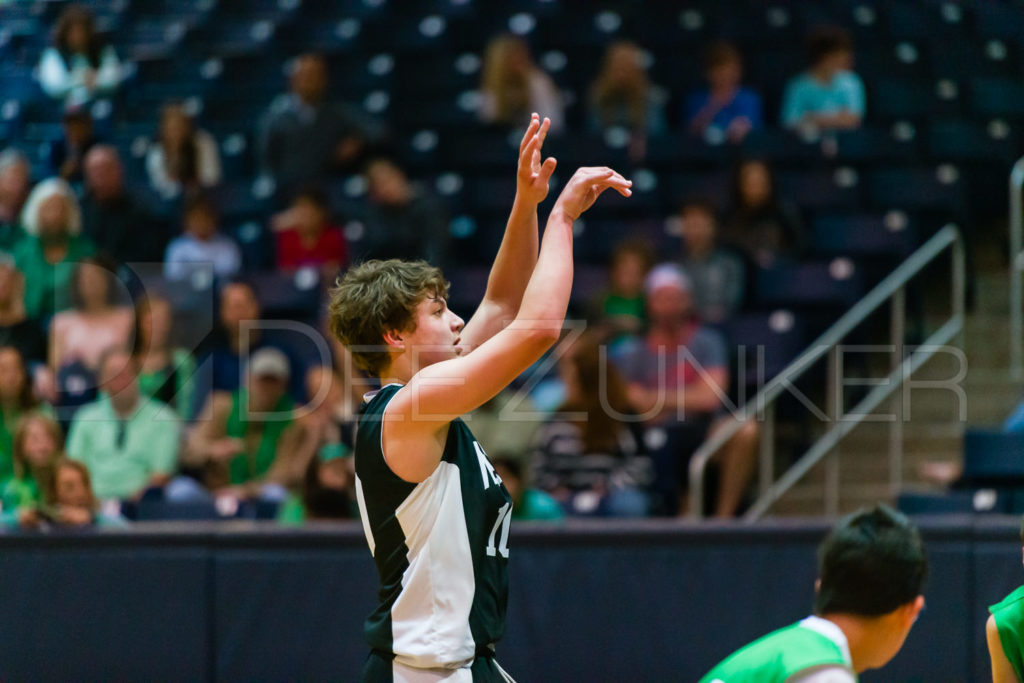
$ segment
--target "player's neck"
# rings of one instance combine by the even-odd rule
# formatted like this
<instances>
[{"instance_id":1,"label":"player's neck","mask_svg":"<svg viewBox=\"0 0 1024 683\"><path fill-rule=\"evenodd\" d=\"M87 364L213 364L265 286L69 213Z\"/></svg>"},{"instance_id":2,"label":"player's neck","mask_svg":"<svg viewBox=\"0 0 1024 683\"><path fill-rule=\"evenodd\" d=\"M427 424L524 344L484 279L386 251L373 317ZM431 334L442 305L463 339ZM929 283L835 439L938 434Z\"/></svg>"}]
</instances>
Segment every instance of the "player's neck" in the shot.
<instances>
[{"instance_id":1,"label":"player's neck","mask_svg":"<svg viewBox=\"0 0 1024 683\"><path fill-rule=\"evenodd\" d=\"M868 669L875 668L874 662L879 640L886 638L887 634L877 627L876 620L853 615L841 614L827 614L820 617L836 625L846 637L853 668L859 674Z\"/></svg>"}]
</instances>

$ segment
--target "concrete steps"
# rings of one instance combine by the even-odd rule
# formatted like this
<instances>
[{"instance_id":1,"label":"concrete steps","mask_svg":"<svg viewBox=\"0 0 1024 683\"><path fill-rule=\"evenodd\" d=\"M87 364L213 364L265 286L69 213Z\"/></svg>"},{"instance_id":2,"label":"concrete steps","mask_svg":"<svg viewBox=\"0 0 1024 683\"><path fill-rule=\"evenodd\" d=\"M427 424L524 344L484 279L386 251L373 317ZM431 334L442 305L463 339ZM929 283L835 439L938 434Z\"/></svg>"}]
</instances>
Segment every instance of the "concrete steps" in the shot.
<instances>
[{"instance_id":1,"label":"concrete steps","mask_svg":"<svg viewBox=\"0 0 1024 683\"><path fill-rule=\"evenodd\" d=\"M913 384L907 388L909 411L904 414L902 477L903 490L942 491L945 485L928 479L923 473L924 466L931 463L960 463L962 458L962 436L966 426L994 426L1000 424L1024 395L1021 384L1009 376L1009 333L1007 313L1007 275L1005 271L994 271L977 278L977 308L966 318L960 353L938 353L913 376ZM839 514L880 501L893 503L895 496L889 485L889 427L888 423L868 422L857 426L838 446L840 481ZM824 514L825 461L821 461L776 503L768 515L774 517ZM947 312L938 310L928 316L929 332L945 321ZM877 364L868 371L875 377L883 376L887 368L885 358L879 353ZM889 413L889 406L881 406L877 413ZM951 379L962 378L955 386Z\"/></svg>"}]
</instances>

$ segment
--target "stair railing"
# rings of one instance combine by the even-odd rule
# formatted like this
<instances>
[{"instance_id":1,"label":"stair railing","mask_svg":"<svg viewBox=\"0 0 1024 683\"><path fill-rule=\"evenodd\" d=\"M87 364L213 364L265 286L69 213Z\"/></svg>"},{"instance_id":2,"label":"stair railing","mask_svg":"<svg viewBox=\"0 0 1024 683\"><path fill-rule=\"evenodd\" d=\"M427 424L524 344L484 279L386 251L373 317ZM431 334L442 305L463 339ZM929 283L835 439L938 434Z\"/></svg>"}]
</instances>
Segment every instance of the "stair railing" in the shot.
<instances>
[{"instance_id":1,"label":"stair railing","mask_svg":"<svg viewBox=\"0 0 1024 683\"><path fill-rule=\"evenodd\" d=\"M818 462L827 457L824 493L826 515L834 515L838 512L839 489L839 465L837 444L888 398L893 397L888 445L890 491L895 496L902 486L904 409L909 395L892 396L921 366L962 333L964 325L965 287L965 254L963 241L957 226L949 223L905 260L744 405L734 420L714 432L691 457L689 467L689 509L692 517L703 517L705 478L708 462L747 421L756 420L760 423L758 496L744 516L744 521L756 521ZM826 355L828 366L826 383L829 429L780 477L775 480L775 403L804 373ZM887 377L860 382L874 387L849 411L843 410L842 340L870 315L890 300L891 304L890 335L891 371ZM948 320L921 344L907 353L905 346L906 320L906 285L948 249L951 255L951 314Z\"/></svg>"}]
</instances>

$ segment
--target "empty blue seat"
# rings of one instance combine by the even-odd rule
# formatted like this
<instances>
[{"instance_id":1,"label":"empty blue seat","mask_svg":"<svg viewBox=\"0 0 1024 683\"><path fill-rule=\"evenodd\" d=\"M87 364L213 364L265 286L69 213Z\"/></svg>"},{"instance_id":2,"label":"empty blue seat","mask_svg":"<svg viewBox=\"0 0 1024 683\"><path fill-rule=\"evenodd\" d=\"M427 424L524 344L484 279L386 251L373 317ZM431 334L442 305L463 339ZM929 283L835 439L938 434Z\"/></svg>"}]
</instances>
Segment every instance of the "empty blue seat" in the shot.
<instances>
[{"instance_id":1,"label":"empty blue seat","mask_svg":"<svg viewBox=\"0 0 1024 683\"><path fill-rule=\"evenodd\" d=\"M929 127L928 136L928 149L930 157L936 161L959 161L990 162L995 160L1014 161L1019 154L1019 136L1012 126L1002 120L994 120L988 124L959 121L945 121L932 123Z\"/></svg>"},{"instance_id":2,"label":"empty blue seat","mask_svg":"<svg viewBox=\"0 0 1024 683\"><path fill-rule=\"evenodd\" d=\"M800 316L784 309L774 311L744 314L729 321L726 326L726 334L732 346L742 352L736 360L742 367L742 374L748 387L766 382L777 376L804 348L806 343L804 322Z\"/></svg>"},{"instance_id":3,"label":"empty blue seat","mask_svg":"<svg viewBox=\"0 0 1024 683\"><path fill-rule=\"evenodd\" d=\"M1024 479L1024 434L972 428L965 431L964 438L964 455L963 478L969 482L990 482L994 480L1006 480L1012 482Z\"/></svg>"},{"instance_id":4,"label":"empty blue seat","mask_svg":"<svg viewBox=\"0 0 1024 683\"><path fill-rule=\"evenodd\" d=\"M978 2L975 6L976 19L975 30L978 35L985 37L1019 38L1024 32L1024 14L1021 10L1020 6L1014 3Z\"/></svg>"},{"instance_id":5,"label":"empty blue seat","mask_svg":"<svg viewBox=\"0 0 1024 683\"><path fill-rule=\"evenodd\" d=\"M809 171L792 171L778 173L777 180L780 194L805 209L857 207L860 203L861 195L859 174L851 168L822 168Z\"/></svg>"},{"instance_id":6,"label":"empty blue seat","mask_svg":"<svg viewBox=\"0 0 1024 683\"><path fill-rule=\"evenodd\" d=\"M266 318L299 319L308 319L316 316L319 310L322 291L322 284L319 271L313 268L304 268L292 273L276 271L265 271L252 274L248 277L258 296L263 312Z\"/></svg>"},{"instance_id":7,"label":"empty blue seat","mask_svg":"<svg viewBox=\"0 0 1024 683\"><path fill-rule=\"evenodd\" d=\"M758 269L755 278L755 299L761 306L771 308L788 307L827 308L832 309L849 307L860 297L863 289L860 273L852 262L851 261L813 262Z\"/></svg>"},{"instance_id":8,"label":"empty blue seat","mask_svg":"<svg viewBox=\"0 0 1024 683\"><path fill-rule=\"evenodd\" d=\"M986 116L1003 117L1024 117L1024 83L1014 79L994 78L976 78L971 83L971 109L974 113Z\"/></svg>"},{"instance_id":9,"label":"empty blue seat","mask_svg":"<svg viewBox=\"0 0 1024 683\"><path fill-rule=\"evenodd\" d=\"M894 208L942 210L955 213L964 210L963 184L958 168L950 166L940 166L936 168L881 169L872 173L869 179L868 188L869 201L876 209L887 210Z\"/></svg>"},{"instance_id":10,"label":"empty blue seat","mask_svg":"<svg viewBox=\"0 0 1024 683\"><path fill-rule=\"evenodd\" d=\"M879 255L906 256L917 246L916 228L905 214L894 212L889 214L867 213L830 213L816 216L813 221L813 243L815 251L823 254L860 256Z\"/></svg>"},{"instance_id":11,"label":"empty blue seat","mask_svg":"<svg viewBox=\"0 0 1024 683\"><path fill-rule=\"evenodd\" d=\"M957 490L941 493L913 492L905 492L898 495L897 508L906 515L969 514L977 512L1009 513L1014 498L1007 492L987 491L979 495L975 490Z\"/></svg>"}]
</instances>

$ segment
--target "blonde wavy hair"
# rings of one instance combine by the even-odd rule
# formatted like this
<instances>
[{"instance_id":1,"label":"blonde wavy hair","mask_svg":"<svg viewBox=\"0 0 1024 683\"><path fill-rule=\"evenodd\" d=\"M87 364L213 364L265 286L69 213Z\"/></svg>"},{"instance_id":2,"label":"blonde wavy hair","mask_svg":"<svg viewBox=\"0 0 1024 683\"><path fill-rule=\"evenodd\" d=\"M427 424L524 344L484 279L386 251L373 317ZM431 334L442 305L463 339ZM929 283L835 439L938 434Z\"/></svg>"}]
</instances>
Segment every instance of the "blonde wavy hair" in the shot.
<instances>
[{"instance_id":1,"label":"blonde wavy hair","mask_svg":"<svg viewBox=\"0 0 1024 683\"><path fill-rule=\"evenodd\" d=\"M512 122L527 112L530 103L529 76L533 66L524 73L518 73L508 68L509 63L516 53L524 54L529 61L529 49L523 40L513 35L501 35L491 40L487 48L484 61L481 91L493 97L494 103L495 119L500 122Z\"/></svg>"},{"instance_id":2,"label":"blonde wavy hair","mask_svg":"<svg viewBox=\"0 0 1024 683\"><path fill-rule=\"evenodd\" d=\"M48 199L56 195L61 196L68 205L68 232L71 236L80 234L82 226L81 209L78 201L70 185L62 179L54 177L42 181L35 186L27 199L21 215L21 226L27 234L33 236L39 236L39 223L38 216L41 205Z\"/></svg>"}]
</instances>

